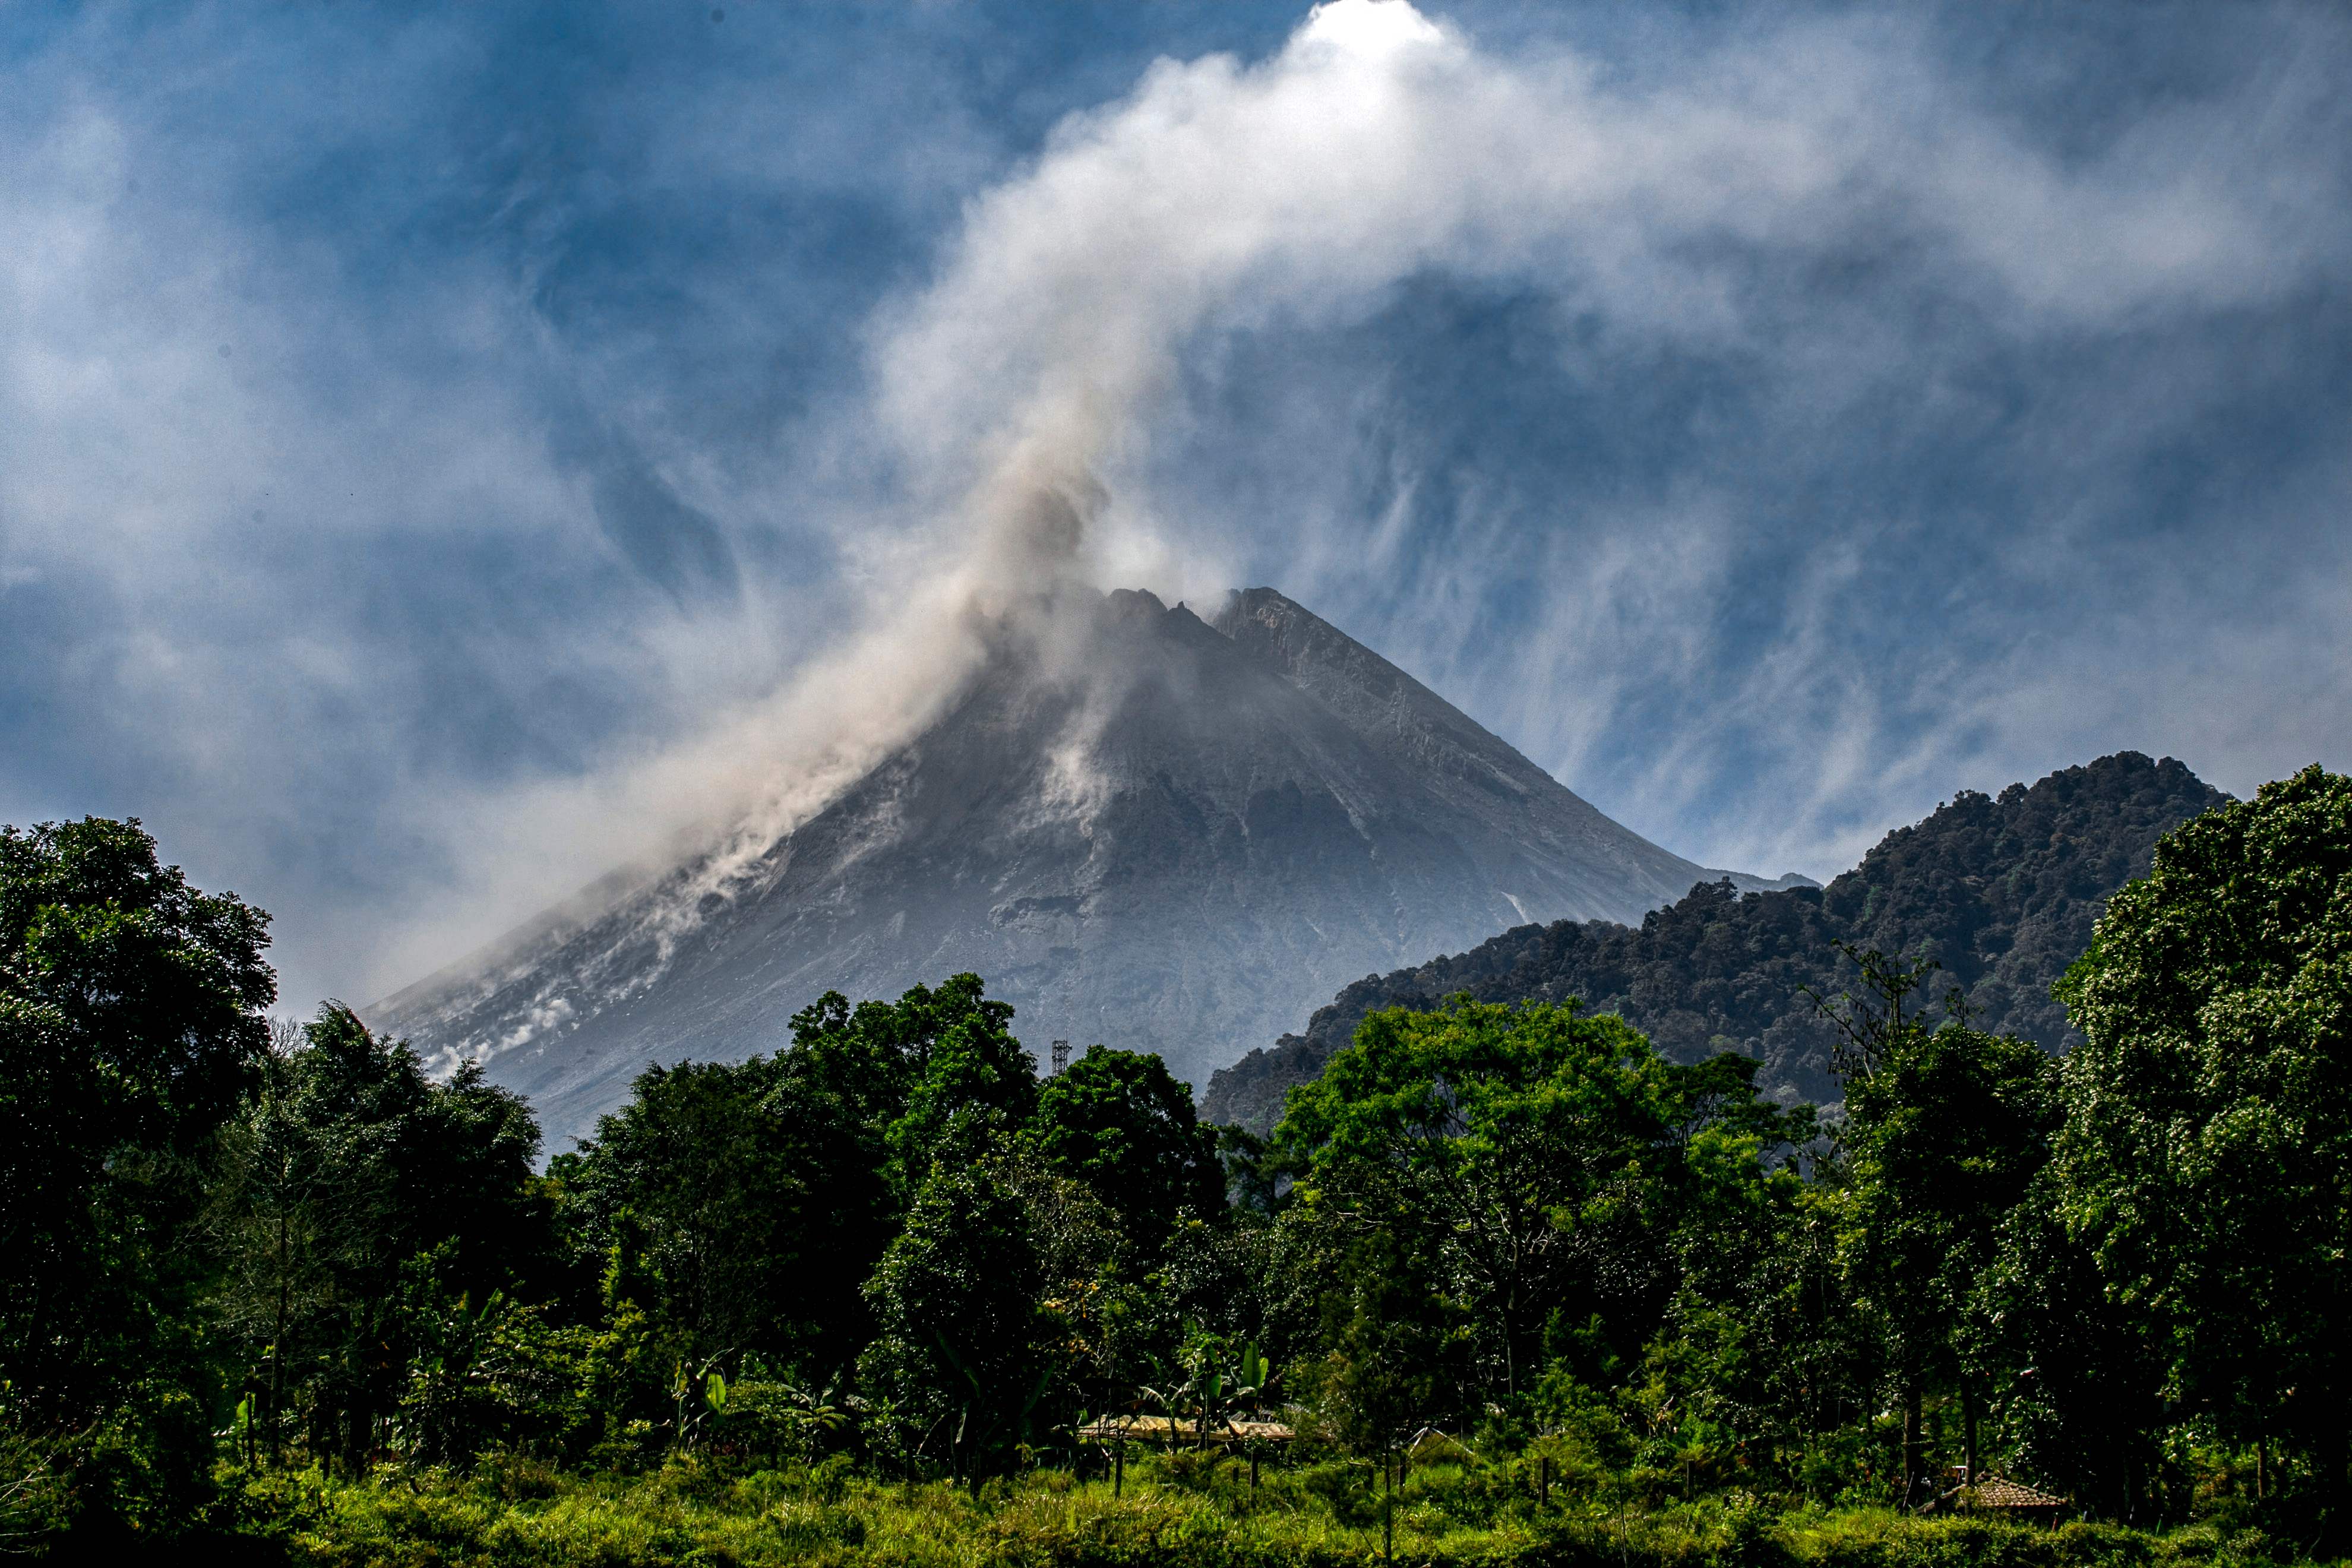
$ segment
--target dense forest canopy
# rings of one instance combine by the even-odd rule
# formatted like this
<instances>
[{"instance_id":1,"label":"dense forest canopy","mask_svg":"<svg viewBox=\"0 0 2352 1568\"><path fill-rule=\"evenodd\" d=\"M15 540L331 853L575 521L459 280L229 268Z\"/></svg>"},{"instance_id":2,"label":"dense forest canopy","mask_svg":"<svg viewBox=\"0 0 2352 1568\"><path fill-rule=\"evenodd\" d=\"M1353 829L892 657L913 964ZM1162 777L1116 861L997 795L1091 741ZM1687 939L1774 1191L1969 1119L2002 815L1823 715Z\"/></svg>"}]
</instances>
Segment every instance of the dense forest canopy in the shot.
<instances>
[{"instance_id":1,"label":"dense forest canopy","mask_svg":"<svg viewBox=\"0 0 2352 1568\"><path fill-rule=\"evenodd\" d=\"M776 1561L856 1556L869 1529L944 1540L1001 1500L990 1557L1033 1527L1068 1562L1142 1552L1078 1529L1170 1528L1165 1493L1308 1556L1580 1552L1635 1517L1682 1520L1729 1563L1791 1552L1807 1519L1933 1519L2012 1501L2174 1535L2082 1534L2072 1556L2199 1552L2242 1562L2341 1553L2352 1524L2352 1381L2338 1323L2352 1269L2352 781L2313 769L2175 826L2100 917L2056 991L2082 1042L2063 1058L1947 996L1985 997L2024 938L1908 952L1845 945L1817 1016L1841 1110L1827 1119L1766 1091L1769 1062L1730 1049L1679 1059L1623 1018L1563 997L1374 1009L1265 1135L1206 1124L1157 1058L1098 1046L1042 1080L1006 1006L967 973L886 1003L830 995L792 1019L793 1047L769 1058L651 1069L590 1142L540 1172L530 1106L466 1069L441 1082L339 1005L274 1027L261 914L187 887L135 824L90 821L0 833L0 1134L9 1193L0 1279L0 1544L31 1550L217 1542L312 1561ZM2168 770L2126 760L2048 790L2049 879L2017 878L2015 933L2060 907L2031 890L2099 862L2055 826L2126 773L2163 786L2126 795L2144 822L2179 799ZM514 1543L619 1495L672 1521L573 1557ZM1998 837L2025 791L1884 847L1869 868ZM684 1502L748 1509L723 1552L679 1535ZM1197 1510L1170 1550L1250 1555ZM1808 907L1885 906L1867 881ZM1979 1531L1950 1550L2012 1551Z\"/></svg>"},{"instance_id":2,"label":"dense forest canopy","mask_svg":"<svg viewBox=\"0 0 2352 1568\"><path fill-rule=\"evenodd\" d=\"M1316 1076L1371 1011L1398 1005L1423 1010L1459 992L1490 1001L1568 1000L1624 1016L1670 1058L1689 1063L1729 1048L1757 1058L1767 1091L1787 1102L1832 1102L1841 1092L1832 1062L1834 1036L1808 994L1833 994L1848 982L1838 943L1937 963L1979 1026L2064 1050L2081 1038L2050 987L2087 944L2105 899L2147 869L2160 836L2227 799L2177 762L2123 752L2005 789L1996 797L1965 790L1923 822L1891 833L1855 867L1823 888L1737 894L1727 883L1702 884L1634 927L1567 921L1515 928L1467 952L1349 984L1305 1027L1213 1074L1204 1102L1211 1118L1266 1131L1281 1113L1286 1090Z\"/></svg>"}]
</instances>

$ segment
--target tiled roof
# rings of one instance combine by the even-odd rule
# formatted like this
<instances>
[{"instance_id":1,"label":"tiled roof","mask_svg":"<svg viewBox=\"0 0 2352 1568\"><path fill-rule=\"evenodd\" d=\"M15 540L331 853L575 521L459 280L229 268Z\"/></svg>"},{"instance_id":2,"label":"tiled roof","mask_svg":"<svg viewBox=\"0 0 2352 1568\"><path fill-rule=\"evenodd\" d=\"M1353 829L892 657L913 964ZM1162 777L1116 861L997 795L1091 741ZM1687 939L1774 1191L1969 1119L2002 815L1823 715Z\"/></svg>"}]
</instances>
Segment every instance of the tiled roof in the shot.
<instances>
[{"instance_id":1,"label":"tiled roof","mask_svg":"<svg viewBox=\"0 0 2352 1568\"><path fill-rule=\"evenodd\" d=\"M1209 1442L1257 1441L1286 1442L1294 1435L1289 1426L1271 1421L1235 1421L1229 1424L1212 1424L1203 1435L1191 1419L1173 1422L1175 1441L1192 1442L1204 1436ZM1100 1419L1079 1429L1077 1436L1089 1440L1127 1439L1166 1442L1171 1436L1171 1421L1167 1416L1132 1415Z\"/></svg>"},{"instance_id":2,"label":"tiled roof","mask_svg":"<svg viewBox=\"0 0 2352 1568\"><path fill-rule=\"evenodd\" d=\"M1986 1510L2055 1509L2065 1506L2065 1500L2047 1494L2027 1486L2000 1477L1986 1477L1971 1488L1962 1489L1960 1495L1968 1506Z\"/></svg>"}]
</instances>

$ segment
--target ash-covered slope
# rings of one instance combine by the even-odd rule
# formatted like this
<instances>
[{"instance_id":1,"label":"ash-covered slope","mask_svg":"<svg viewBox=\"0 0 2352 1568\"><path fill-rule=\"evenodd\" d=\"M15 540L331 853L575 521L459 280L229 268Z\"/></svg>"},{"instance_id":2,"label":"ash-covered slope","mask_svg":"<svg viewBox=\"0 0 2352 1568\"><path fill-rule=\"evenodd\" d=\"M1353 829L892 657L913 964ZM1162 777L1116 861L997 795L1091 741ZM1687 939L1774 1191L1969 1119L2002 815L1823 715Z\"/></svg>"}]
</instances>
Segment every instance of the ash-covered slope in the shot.
<instances>
[{"instance_id":1,"label":"ash-covered slope","mask_svg":"<svg viewBox=\"0 0 2352 1568\"><path fill-rule=\"evenodd\" d=\"M794 830L751 857L700 858L580 913L550 915L476 958L372 1008L373 1021L435 1053L482 1058L492 1078L532 1096L554 1146L588 1131L649 1061L737 1058L785 1043L789 1016L827 990L881 996L969 969L1017 1006L1017 1026L1034 1047L1055 1037L1155 1050L1196 1081L1359 976L1533 919L1632 920L1717 876L1621 827L1395 668L1270 589L1234 595L1213 625L1141 593L1066 603L1043 625L1002 627L986 665L940 720Z\"/></svg>"}]
</instances>

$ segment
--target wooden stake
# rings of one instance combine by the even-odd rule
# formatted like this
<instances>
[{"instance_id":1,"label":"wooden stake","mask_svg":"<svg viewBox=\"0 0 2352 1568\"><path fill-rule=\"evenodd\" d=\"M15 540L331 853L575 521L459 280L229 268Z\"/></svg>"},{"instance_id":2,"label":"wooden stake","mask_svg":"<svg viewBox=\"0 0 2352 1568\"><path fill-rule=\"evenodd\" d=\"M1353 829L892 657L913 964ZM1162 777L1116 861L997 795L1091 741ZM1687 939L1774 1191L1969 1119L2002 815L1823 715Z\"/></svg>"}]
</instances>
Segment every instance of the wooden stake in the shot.
<instances>
[{"instance_id":1,"label":"wooden stake","mask_svg":"<svg viewBox=\"0 0 2352 1568\"><path fill-rule=\"evenodd\" d=\"M1393 1504L1394 1488L1392 1483L1390 1457L1384 1453L1382 1462L1383 1500L1384 1557L1393 1563Z\"/></svg>"}]
</instances>

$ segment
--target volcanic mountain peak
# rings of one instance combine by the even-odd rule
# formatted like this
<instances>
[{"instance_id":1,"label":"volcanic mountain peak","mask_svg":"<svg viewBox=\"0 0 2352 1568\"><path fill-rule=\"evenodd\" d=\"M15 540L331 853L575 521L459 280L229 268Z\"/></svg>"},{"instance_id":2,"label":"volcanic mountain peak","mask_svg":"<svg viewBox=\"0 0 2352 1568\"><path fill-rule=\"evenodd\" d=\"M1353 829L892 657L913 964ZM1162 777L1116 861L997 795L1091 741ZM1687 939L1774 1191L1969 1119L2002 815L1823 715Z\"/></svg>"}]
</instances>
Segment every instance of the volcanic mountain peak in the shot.
<instances>
[{"instance_id":1,"label":"volcanic mountain peak","mask_svg":"<svg viewBox=\"0 0 2352 1568\"><path fill-rule=\"evenodd\" d=\"M1088 597L992 627L987 658L938 719L806 819L771 841L746 830L659 877L607 888L370 1010L440 1060L480 1057L493 1079L532 1094L552 1141L586 1132L648 1062L737 1058L787 1043L791 1014L828 990L879 996L970 969L1016 1006L1022 1034L1155 1049L1194 1081L1295 1020L1346 982L1537 919L1633 920L1719 874L1682 859L1612 821L1405 673L1272 589L1234 594L1211 623L1139 591Z\"/></svg>"}]
</instances>

